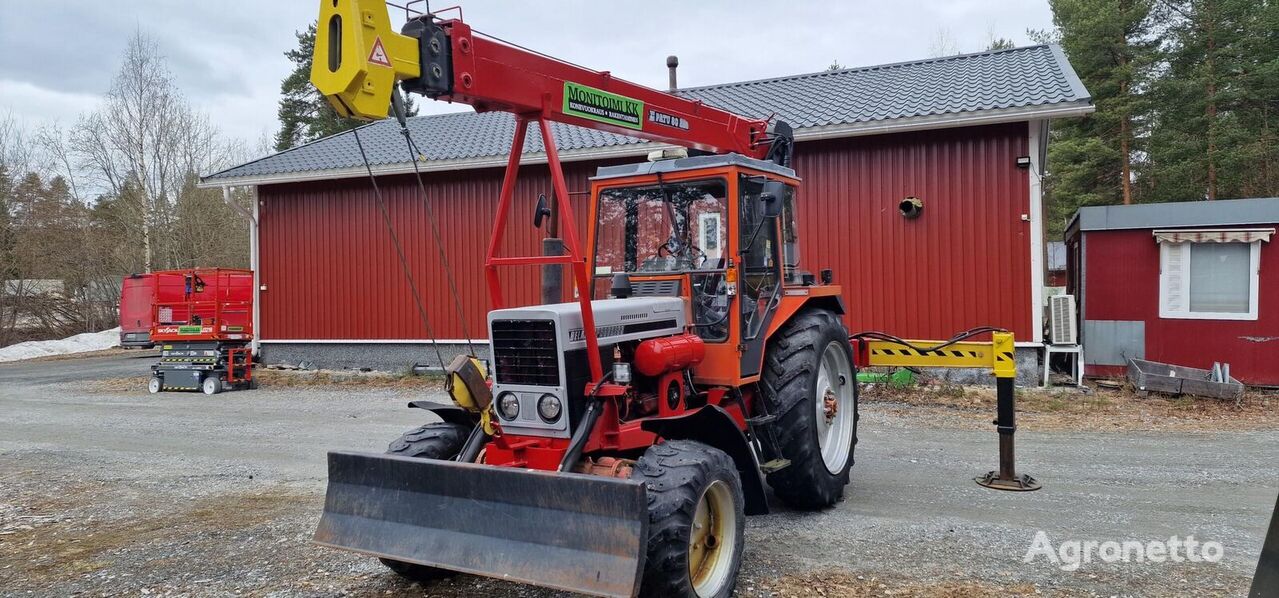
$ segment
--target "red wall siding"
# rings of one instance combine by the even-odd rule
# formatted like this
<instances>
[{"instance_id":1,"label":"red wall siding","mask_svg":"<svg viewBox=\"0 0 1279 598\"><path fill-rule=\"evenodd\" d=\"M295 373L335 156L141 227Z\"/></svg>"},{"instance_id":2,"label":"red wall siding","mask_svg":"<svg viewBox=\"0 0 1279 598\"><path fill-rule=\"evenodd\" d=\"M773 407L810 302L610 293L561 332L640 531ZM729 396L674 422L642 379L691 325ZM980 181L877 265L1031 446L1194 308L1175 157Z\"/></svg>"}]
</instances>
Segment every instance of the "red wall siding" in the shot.
<instances>
[{"instance_id":1,"label":"red wall siding","mask_svg":"<svg viewBox=\"0 0 1279 598\"><path fill-rule=\"evenodd\" d=\"M1279 254L1274 242L1262 243L1260 258L1258 319L1254 321L1222 320L1167 319L1159 318L1159 283L1160 265L1159 248L1150 229L1085 232L1083 319L1145 321L1145 357L1149 360L1208 369L1214 361L1230 363L1232 376L1251 384L1279 384ZM1123 375L1122 367L1087 366L1088 375ZM1267 342L1251 341L1244 337L1274 339Z\"/></svg>"},{"instance_id":2,"label":"red wall siding","mask_svg":"<svg viewBox=\"0 0 1279 598\"><path fill-rule=\"evenodd\" d=\"M918 338L940 338L979 324L1012 328L1020 340L1031 340L1029 224L1020 219L1028 210L1028 174L1014 166L1016 157L1026 154L1027 126L1018 124L801 143L797 149L796 169L805 182L800 208L803 266L812 271L829 266L845 290L850 328L882 330ZM261 282L268 286L261 296L261 338L266 339L423 339L429 336L420 322L366 178L260 187ZM458 283L473 336L483 337L488 300L482 281L482 265L502 176L500 169L425 174L428 192ZM461 339L463 332L452 303L415 182L410 175L378 179L423 297L437 338ZM534 198L551 190L545 165L523 167L504 249L506 255L538 253L541 234L529 225ZM506 268L502 274L509 304L532 303L538 298L537 268ZM570 191L588 190L587 179L600 163L571 163L565 166ZM906 222L897 212L897 203L909 194L922 198L926 207L920 219ZM574 194L581 243L585 243L586 196Z\"/></svg>"},{"instance_id":3,"label":"red wall siding","mask_svg":"<svg viewBox=\"0 0 1279 598\"><path fill-rule=\"evenodd\" d=\"M260 188L260 277L267 290L261 293L261 334L263 339L460 339L464 334L429 226L424 203L413 176L379 177L379 184L427 311L434 334L429 335L418 314L367 178L268 186ZM490 308L482 272L503 172L499 169L427 174L427 192L473 337L486 338L485 317ZM541 233L531 228L532 203L539 193L551 193L546 165L523 167L502 250L506 256L539 253ZM540 290L537 267L503 268L500 274L509 305L535 303ZM566 164L569 191L588 189L587 176L594 173L595 165Z\"/></svg>"},{"instance_id":4,"label":"red wall siding","mask_svg":"<svg viewBox=\"0 0 1279 598\"><path fill-rule=\"evenodd\" d=\"M985 324L1011 329L1019 340L1032 341L1029 224L1020 218L1029 212L1029 172L1015 167L1016 157L1027 155L1028 126L1023 122L1005 125L939 130L798 144L796 170L804 181L801 216L801 259L807 269L833 268L836 282L844 286L850 330L881 330L909 338L947 338L959 331ZM907 196L916 196L925 203L921 217L907 221L898 213L898 203Z\"/></svg>"}]
</instances>

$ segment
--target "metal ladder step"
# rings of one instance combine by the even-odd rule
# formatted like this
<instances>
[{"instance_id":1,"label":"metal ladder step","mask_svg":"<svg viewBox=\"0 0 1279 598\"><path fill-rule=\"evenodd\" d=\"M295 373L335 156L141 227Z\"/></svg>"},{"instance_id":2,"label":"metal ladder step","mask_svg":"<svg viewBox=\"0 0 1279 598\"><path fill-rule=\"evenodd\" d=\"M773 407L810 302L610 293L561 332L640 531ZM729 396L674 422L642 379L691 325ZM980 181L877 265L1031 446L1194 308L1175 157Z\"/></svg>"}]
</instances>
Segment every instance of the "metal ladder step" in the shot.
<instances>
[{"instance_id":1,"label":"metal ladder step","mask_svg":"<svg viewBox=\"0 0 1279 598\"><path fill-rule=\"evenodd\" d=\"M769 474L788 467L791 463L790 459L777 458L761 464L759 467L764 474Z\"/></svg>"}]
</instances>

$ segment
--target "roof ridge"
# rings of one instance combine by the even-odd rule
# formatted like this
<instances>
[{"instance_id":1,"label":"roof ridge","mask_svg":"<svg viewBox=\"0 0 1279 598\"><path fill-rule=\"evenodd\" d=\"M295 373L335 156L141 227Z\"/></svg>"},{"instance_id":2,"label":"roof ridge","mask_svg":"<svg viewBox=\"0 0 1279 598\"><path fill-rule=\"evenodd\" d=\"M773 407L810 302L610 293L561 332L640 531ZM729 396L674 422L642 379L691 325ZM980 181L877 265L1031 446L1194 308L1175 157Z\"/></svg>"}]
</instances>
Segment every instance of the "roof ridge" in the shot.
<instances>
[{"instance_id":1,"label":"roof ridge","mask_svg":"<svg viewBox=\"0 0 1279 598\"><path fill-rule=\"evenodd\" d=\"M1076 116L1091 111L1091 99L1059 46L1052 44L1035 45L819 72L797 74L682 89L675 93L741 114L778 114L799 130L824 127L822 135L882 134L891 130L926 128L965 118L965 122L1003 122L1013 118ZM418 141L429 161L468 160L504 155L509 146L513 116L505 112L486 113L463 110L413 116L408 123L415 131L430 130L440 133ZM202 177L201 185L211 185L219 181L281 175L272 180L285 180L288 173L302 174L344 168L357 164L359 158L344 131ZM553 122L562 149L599 149L630 144L639 140L628 136ZM385 128L362 125L371 137L384 142L396 136L396 123L388 120ZM525 143L531 152L541 139L534 132ZM399 162L383 151L374 161ZM804 98L825 97L816 104ZM1025 74L1008 80L1005 74Z\"/></svg>"},{"instance_id":2,"label":"roof ridge","mask_svg":"<svg viewBox=\"0 0 1279 598\"><path fill-rule=\"evenodd\" d=\"M345 135L353 130L368 128L388 121L383 120L367 123L328 135L297 145L288 148L284 150L262 156L246 162L206 175L200 178L210 178L226 172L248 166L264 160L278 157L307 147L325 141Z\"/></svg>"},{"instance_id":3,"label":"roof ridge","mask_svg":"<svg viewBox=\"0 0 1279 598\"><path fill-rule=\"evenodd\" d=\"M251 165L266 159L278 157L312 145L345 135L356 129L363 129L390 122L391 118L370 122L348 129L336 132L286 149L278 152L268 154L240 164L212 173L200 178L210 178L228 171ZM484 114L472 110L441 113L421 114L408 117L407 120L411 120L466 115Z\"/></svg>"},{"instance_id":4,"label":"roof ridge","mask_svg":"<svg viewBox=\"0 0 1279 598\"><path fill-rule=\"evenodd\" d=\"M1051 47L1053 44L1034 44L1018 47L994 50L986 50L961 54L881 64L820 71L735 82L715 84L677 89L676 92L696 91L731 88L750 85L803 79L816 77L899 68L903 67L954 61L982 56L1016 52Z\"/></svg>"}]
</instances>

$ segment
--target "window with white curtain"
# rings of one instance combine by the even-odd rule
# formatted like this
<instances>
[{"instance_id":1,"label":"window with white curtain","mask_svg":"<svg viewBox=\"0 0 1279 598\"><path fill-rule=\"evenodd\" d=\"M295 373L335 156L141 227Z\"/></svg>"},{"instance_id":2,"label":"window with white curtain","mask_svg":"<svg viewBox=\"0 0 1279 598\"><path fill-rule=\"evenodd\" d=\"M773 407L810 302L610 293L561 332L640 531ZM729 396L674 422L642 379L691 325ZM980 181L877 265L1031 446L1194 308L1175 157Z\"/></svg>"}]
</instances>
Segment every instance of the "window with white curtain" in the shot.
<instances>
[{"instance_id":1,"label":"window with white curtain","mask_svg":"<svg viewBox=\"0 0 1279 598\"><path fill-rule=\"evenodd\" d=\"M1160 297L1160 317L1167 318L1242 320L1257 320L1259 259L1261 240L1249 242L1161 242Z\"/></svg>"}]
</instances>

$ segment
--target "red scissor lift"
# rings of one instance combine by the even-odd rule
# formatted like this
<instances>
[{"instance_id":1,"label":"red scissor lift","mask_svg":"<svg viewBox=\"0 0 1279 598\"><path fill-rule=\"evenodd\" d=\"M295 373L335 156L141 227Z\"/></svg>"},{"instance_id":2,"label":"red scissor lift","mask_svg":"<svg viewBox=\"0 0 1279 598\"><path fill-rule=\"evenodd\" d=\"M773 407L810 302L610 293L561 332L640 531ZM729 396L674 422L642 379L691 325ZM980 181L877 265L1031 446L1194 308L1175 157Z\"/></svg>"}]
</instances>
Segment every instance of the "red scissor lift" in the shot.
<instances>
[{"instance_id":1,"label":"red scissor lift","mask_svg":"<svg viewBox=\"0 0 1279 598\"><path fill-rule=\"evenodd\" d=\"M153 305L151 339L162 348L161 360L152 367L153 375L148 388L153 394L165 390L199 390L209 395L223 391L255 387L252 372L252 318L253 274L251 270L212 268L155 272L158 286L171 292L157 293L158 297L181 297L180 300L158 301Z\"/></svg>"}]
</instances>

